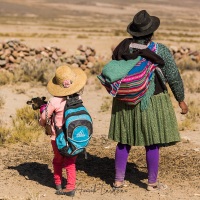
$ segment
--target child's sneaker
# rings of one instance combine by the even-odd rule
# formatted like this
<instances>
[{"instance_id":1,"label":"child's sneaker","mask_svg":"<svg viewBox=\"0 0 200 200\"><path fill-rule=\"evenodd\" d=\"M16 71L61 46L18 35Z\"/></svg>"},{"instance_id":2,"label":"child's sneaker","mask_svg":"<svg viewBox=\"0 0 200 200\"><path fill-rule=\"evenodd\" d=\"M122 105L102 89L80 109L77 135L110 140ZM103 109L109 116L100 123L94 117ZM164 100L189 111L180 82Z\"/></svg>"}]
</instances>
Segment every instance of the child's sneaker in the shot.
<instances>
[{"instance_id":1,"label":"child's sneaker","mask_svg":"<svg viewBox=\"0 0 200 200\"><path fill-rule=\"evenodd\" d=\"M55 194L59 195L63 195L62 186L60 185L56 185L56 190Z\"/></svg>"},{"instance_id":2,"label":"child's sneaker","mask_svg":"<svg viewBox=\"0 0 200 200\"><path fill-rule=\"evenodd\" d=\"M63 191L63 195L69 196L72 197L75 195L75 189L70 191L64 190Z\"/></svg>"}]
</instances>

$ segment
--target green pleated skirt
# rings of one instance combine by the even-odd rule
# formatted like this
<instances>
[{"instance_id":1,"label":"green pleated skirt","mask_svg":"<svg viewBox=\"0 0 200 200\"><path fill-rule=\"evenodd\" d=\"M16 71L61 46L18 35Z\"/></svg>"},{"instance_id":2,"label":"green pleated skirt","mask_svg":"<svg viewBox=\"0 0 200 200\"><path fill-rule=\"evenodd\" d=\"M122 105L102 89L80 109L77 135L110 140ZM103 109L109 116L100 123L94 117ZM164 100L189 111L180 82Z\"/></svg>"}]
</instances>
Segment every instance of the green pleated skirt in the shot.
<instances>
[{"instance_id":1,"label":"green pleated skirt","mask_svg":"<svg viewBox=\"0 0 200 200\"><path fill-rule=\"evenodd\" d=\"M180 135L178 129L177 121L173 107L168 93L160 93L160 94L152 96L148 105L147 109L141 112L140 103L135 106L127 105L125 102L117 100L116 98L113 99L112 112L109 131L109 138L117 142L121 142L123 144L128 144L132 146L147 146L155 144L162 146L166 146L174 144L180 141Z\"/></svg>"}]
</instances>

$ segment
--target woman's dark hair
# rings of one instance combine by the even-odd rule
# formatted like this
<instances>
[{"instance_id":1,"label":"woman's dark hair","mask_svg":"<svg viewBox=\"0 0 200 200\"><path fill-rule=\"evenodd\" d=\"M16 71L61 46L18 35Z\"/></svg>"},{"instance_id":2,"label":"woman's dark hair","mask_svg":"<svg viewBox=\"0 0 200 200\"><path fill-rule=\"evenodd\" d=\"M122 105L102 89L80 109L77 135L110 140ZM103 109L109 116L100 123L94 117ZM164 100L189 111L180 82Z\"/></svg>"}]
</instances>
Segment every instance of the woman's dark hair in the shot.
<instances>
[{"instance_id":1,"label":"woman's dark hair","mask_svg":"<svg viewBox=\"0 0 200 200\"><path fill-rule=\"evenodd\" d=\"M139 43L143 42L141 43L145 45L146 45L150 42L153 35L153 33L150 34L145 36L137 37L133 36L133 41L137 43L139 42L137 41L141 41Z\"/></svg>"}]
</instances>

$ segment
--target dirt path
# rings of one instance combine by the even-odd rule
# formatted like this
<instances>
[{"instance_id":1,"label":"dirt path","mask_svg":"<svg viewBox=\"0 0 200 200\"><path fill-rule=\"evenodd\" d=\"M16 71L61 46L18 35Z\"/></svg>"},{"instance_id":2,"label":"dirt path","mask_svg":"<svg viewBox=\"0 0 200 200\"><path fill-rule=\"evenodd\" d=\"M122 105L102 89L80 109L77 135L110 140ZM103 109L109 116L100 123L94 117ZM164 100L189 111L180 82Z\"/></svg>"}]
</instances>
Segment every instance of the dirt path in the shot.
<instances>
[{"instance_id":1,"label":"dirt path","mask_svg":"<svg viewBox=\"0 0 200 200\"><path fill-rule=\"evenodd\" d=\"M200 157L199 153L200 147L191 143L180 143L173 147L165 148L161 149L160 174L160 180L169 186L168 190L157 192L146 192L147 175L146 171L144 149L142 148L132 148L127 166L126 179L127 187L114 192L111 186L114 178L114 154L115 144L103 137L98 137L93 139L88 151L88 158L86 161L83 155L80 155L77 161L77 188L76 195L73 199L93 200L110 199L110 200L133 199L139 200L142 199L171 199L190 200L188 199L198 200L200 197L199 165ZM55 191L53 183L52 165L51 164L52 154L48 139L44 138L43 142L29 146L25 145L15 145L0 149L2 159L0 165L1 176L0 195L0 199L5 200L16 200L20 199L29 200L45 200L64 199L68 197L58 196L54 194ZM65 174L63 171L63 180L65 183Z\"/></svg>"},{"instance_id":2,"label":"dirt path","mask_svg":"<svg viewBox=\"0 0 200 200\"><path fill-rule=\"evenodd\" d=\"M23 1L1 0L1 20L0 41L16 39L33 48L37 48L45 46L55 46L65 49L69 55L74 54L79 44L94 47L98 54L107 58L111 56L111 47L116 45L125 37L130 37L124 34L128 21L132 19L132 14L141 9L148 8L151 14L160 15L161 25L158 34L154 36L157 41L167 45L190 47L194 50L200 50L199 35L199 0L194 0L182 3L175 1L150 1L146 3L141 1L129 4L121 1L120 7L113 7L118 1L110 1L105 4L96 3L97 7L93 7L96 1L92 3L88 1L85 7L80 0L80 5L69 5L68 10L64 0L54 1L60 5L51 2L30 0ZM75 200L146 200L200 200L200 127L199 120L194 129L181 131L182 142L174 146L161 149L159 180L168 185L168 190L152 193L146 191L147 173L144 151L144 147L133 147L130 152L125 179L128 186L114 192L111 186L114 179L114 155L116 143L107 139L110 117L110 100L105 90L98 87L93 77L88 82L83 95L84 104L91 114L94 124L94 135L88 150L88 159L84 159L83 155L80 155L77 161L77 187ZM21 144L0 146L0 200L55 200L72 199L67 197L55 195L52 170L52 152L49 139L46 135L41 135L39 142L28 145ZM23 107L30 98L37 96L43 96L50 97L45 88L35 84L20 84L0 86L0 96L6 100L1 112L0 125L12 126L12 119L15 115L16 110ZM186 94L187 101L192 102L199 99L200 92ZM190 77L186 80L198 86L199 82L199 74L195 71L196 78ZM184 121L185 117L180 115L176 104L175 108L178 121ZM63 171L63 184L67 180ZM187 84L189 90L192 84ZM89 13L85 17L85 11ZM75 15L70 15L75 11Z\"/></svg>"},{"instance_id":3,"label":"dirt path","mask_svg":"<svg viewBox=\"0 0 200 200\"><path fill-rule=\"evenodd\" d=\"M174 146L161 149L160 172L159 176L161 181L168 185L169 189L161 192L151 193L146 191L147 176L144 151L143 147L132 147L127 167L126 179L127 187L117 191L113 191L111 186L114 179L114 155L116 143L106 139L109 126L110 114L110 108L105 112L101 112L102 103L107 99L107 93L101 89L97 89L95 81L93 77L88 83L90 84L85 87L83 98L85 105L93 117L94 123L94 136L91 144L88 149L88 160L84 159L82 154L77 161L77 187L76 196L72 199L93 200L107 199L111 200L134 199L161 199L166 200L173 199L192 199L196 200L200 199L200 183L199 179L200 165L200 142L198 132L185 131L181 133L184 141ZM0 147L1 160L0 163L1 179L0 190L0 199L5 200L45 200L64 199L68 197L56 196L53 183L52 166L52 153L48 136L42 135L39 142L30 146L19 144ZM23 107L28 99L35 96L48 96L45 87L38 86L32 87L26 83L22 85L10 86L1 87L0 94L6 98L6 103L1 111L2 116L1 119L9 125L12 118L15 114L16 109ZM65 173L63 173L64 179L65 182Z\"/></svg>"}]
</instances>

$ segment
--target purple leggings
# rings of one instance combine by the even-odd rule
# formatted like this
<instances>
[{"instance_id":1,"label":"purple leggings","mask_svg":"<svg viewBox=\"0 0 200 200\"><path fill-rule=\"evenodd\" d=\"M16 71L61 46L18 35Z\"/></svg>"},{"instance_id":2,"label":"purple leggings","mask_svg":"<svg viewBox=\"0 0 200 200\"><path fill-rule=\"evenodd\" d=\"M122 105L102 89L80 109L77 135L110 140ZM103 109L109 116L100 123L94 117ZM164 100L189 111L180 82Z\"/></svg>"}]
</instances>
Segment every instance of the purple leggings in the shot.
<instances>
[{"instance_id":1,"label":"purple leggings","mask_svg":"<svg viewBox=\"0 0 200 200\"><path fill-rule=\"evenodd\" d=\"M116 146L115 161L115 181L120 181L120 182L124 181L125 174L127 161L130 149L131 149L131 147L130 145L118 143L117 148ZM153 145L149 146L145 146L146 152L146 158L148 173L148 183L156 183L157 181L158 170L159 162L159 146L157 145Z\"/></svg>"}]
</instances>

